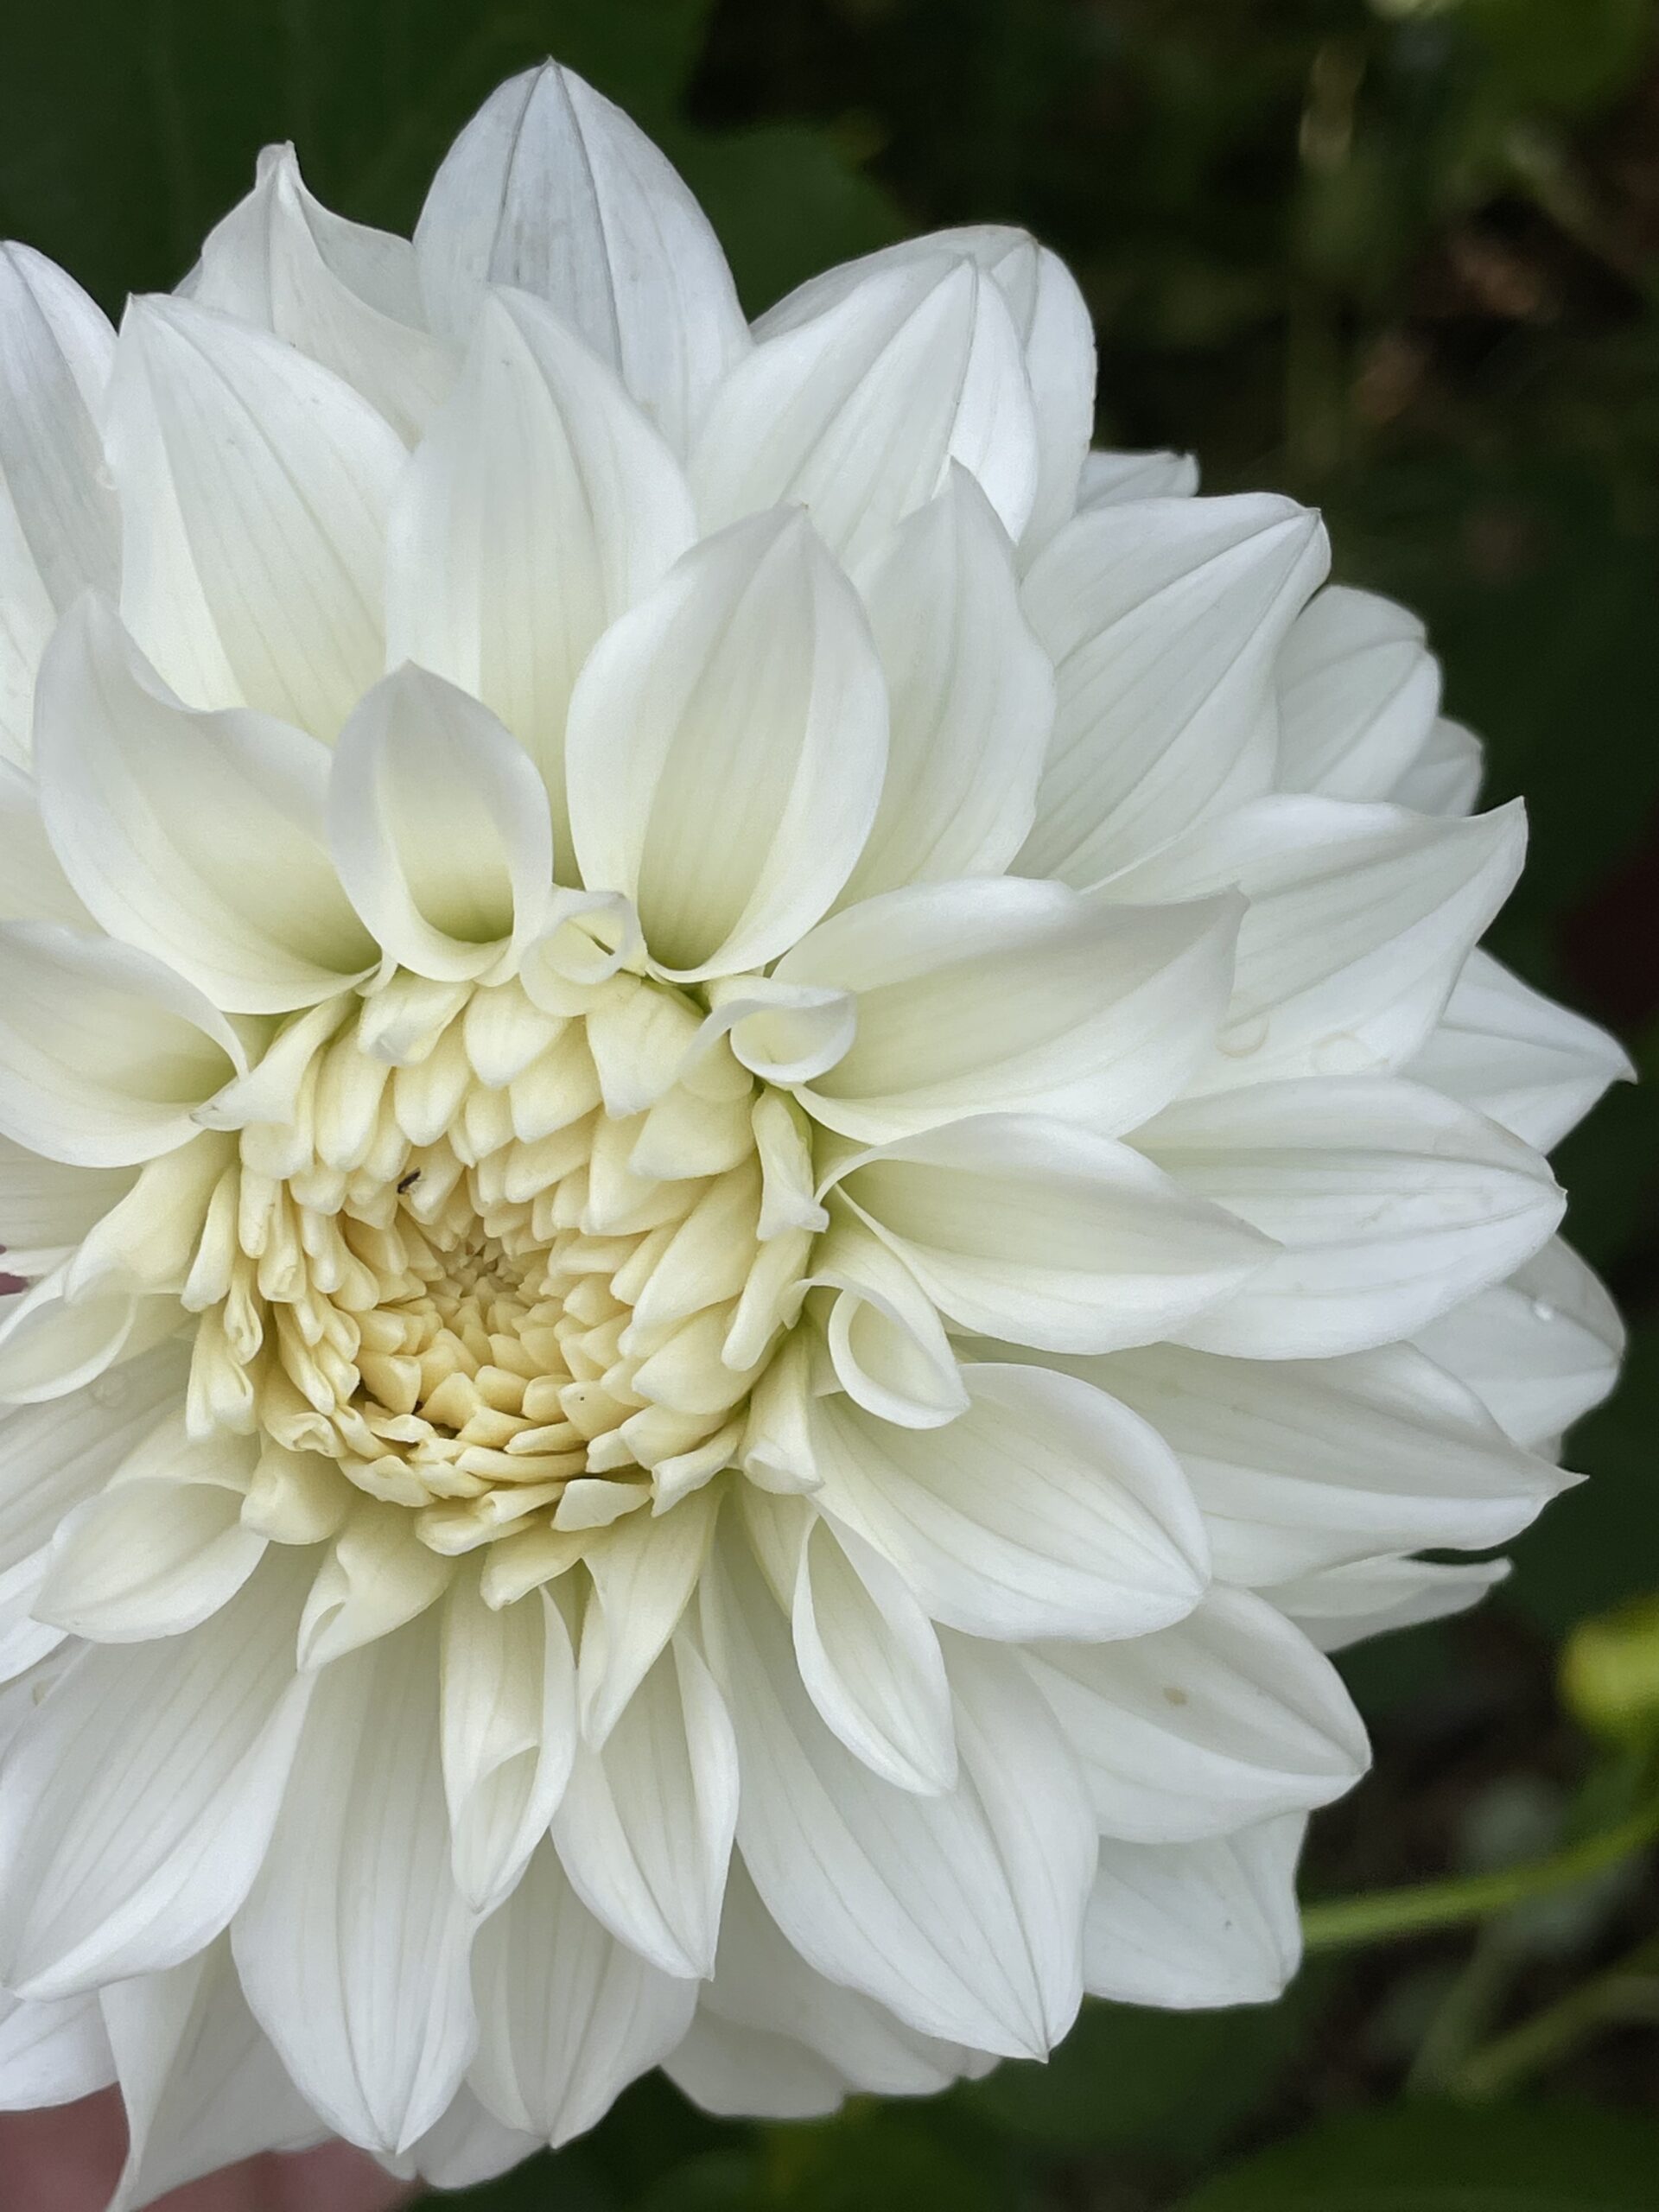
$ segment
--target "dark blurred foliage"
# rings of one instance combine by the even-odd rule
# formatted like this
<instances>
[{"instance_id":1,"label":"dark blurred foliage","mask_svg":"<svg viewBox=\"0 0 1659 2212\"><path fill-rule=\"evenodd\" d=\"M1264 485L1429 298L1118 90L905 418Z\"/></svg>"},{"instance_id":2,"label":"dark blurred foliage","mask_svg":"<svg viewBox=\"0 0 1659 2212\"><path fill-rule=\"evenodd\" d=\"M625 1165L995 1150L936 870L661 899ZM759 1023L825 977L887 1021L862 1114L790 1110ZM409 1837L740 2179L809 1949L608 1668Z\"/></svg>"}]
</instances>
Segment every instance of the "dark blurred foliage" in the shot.
<instances>
[{"instance_id":1,"label":"dark blurred foliage","mask_svg":"<svg viewBox=\"0 0 1659 2212\"><path fill-rule=\"evenodd\" d=\"M1487 737L1491 798L1525 790L1534 810L1533 859L1496 942L1524 972L1615 1024L1649 1075L1659 1074L1659 0L12 0L0 46L0 225L63 260L105 301L177 280L207 225L245 188L260 143L292 137L315 190L348 214L405 229L451 134L500 77L550 51L588 74L664 143L711 210L753 308L823 264L922 227L982 218L1027 224L1065 253L1091 301L1102 340L1101 439L1197 449L1210 487L1282 486L1327 511L1341 576L1397 594L1427 616L1446 664L1449 709ZM1095 2006L1047 2069L1017 2064L924 2107L857 2107L823 2125L754 2128L709 2122L652 2079L582 2145L464 2200L478 2212L1649 2212L1659 2204L1659 1992L1652 1878L1637 1863L1469 1932L1316 1961L1279 2007L1186 2018ZM1628 1778L1564 1718L1554 1688L1558 1645L1574 1621L1659 1583L1659 1103L1622 1090L1564 1149L1574 1236L1624 1298L1636 1325L1628 1382L1573 1445L1588 1481L1522 1544L1510 1588L1474 1620L1385 1640L1349 1669L1379 1745L1376 1775L1317 1827L1308 1888L1324 1895L1522 1858L1620 1810Z\"/></svg>"}]
</instances>

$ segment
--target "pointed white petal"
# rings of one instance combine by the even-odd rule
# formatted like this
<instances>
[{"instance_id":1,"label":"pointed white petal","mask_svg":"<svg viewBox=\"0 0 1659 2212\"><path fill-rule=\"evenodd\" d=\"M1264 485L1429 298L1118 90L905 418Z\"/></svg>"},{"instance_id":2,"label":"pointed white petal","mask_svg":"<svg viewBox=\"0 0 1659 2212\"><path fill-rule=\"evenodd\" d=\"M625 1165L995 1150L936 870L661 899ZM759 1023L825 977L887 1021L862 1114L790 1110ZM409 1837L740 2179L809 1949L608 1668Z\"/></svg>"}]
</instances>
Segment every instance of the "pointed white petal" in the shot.
<instances>
[{"instance_id":1,"label":"pointed white petal","mask_svg":"<svg viewBox=\"0 0 1659 2212\"><path fill-rule=\"evenodd\" d=\"M145 953L48 923L0 923L0 1133L50 1158L94 1168L131 1165L176 1148L197 1133L191 1111L247 1066L237 1034L201 993Z\"/></svg>"},{"instance_id":2,"label":"pointed white petal","mask_svg":"<svg viewBox=\"0 0 1659 2212\"><path fill-rule=\"evenodd\" d=\"M1280 1995L1300 1961L1300 1937L1294 1883L1306 1819L1291 1814L1222 1840L1176 1846L1103 1842L1085 1931L1085 1979L1090 1993L1121 2002L1176 2009L1193 2009L1268 2002Z\"/></svg>"},{"instance_id":3,"label":"pointed white petal","mask_svg":"<svg viewBox=\"0 0 1659 2212\"><path fill-rule=\"evenodd\" d=\"M1167 450L1116 451L1091 450L1084 460L1077 505L1082 510L1142 499L1190 497L1197 493L1200 478L1195 456Z\"/></svg>"},{"instance_id":4,"label":"pointed white petal","mask_svg":"<svg viewBox=\"0 0 1659 2212\"><path fill-rule=\"evenodd\" d=\"M0 1245L9 1274L43 1274L77 1247L95 1224L128 1193L136 1178L130 1169L91 1170L46 1159L26 1147L0 1137Z\"/></svg>"},{"instance_id":5,"label":"pointed white petal","mask_svg":"<svg viewBox=\"0 0 1659 2212\"><path fill-rule=\"evenodd\" d=\"M1082 1368L1150 1421L1177 1452L1203 1511L1218 1577L1258 1586L1386 1550L1443 1547L1478 1549L1510 1540L1564 1486L1557 1471L1511 1443L1470 1389L1408 1346L1394 1346L1318 1361L1234 1360L1166 1345L1112 1356Z\"/></svg>"},{"instance_id":6,"label":"pointed white petal","mask_svg":"<svg viewBox=\"0 0 1659 2212\"><path fill-rule=\"evenodd\" d=\"M1195 1078L1195 1087L1211 1090L1303 1075L1355 1074L1401 1068L1427 1039L1471 950L1512 887L1524 856L1525 818L1518 804L1474 819L1433 822L1389 805L1364 805L1301 796L1268 798L1199 830L1110 885L1110 898L1194 899L1236 886L1250 902L1239 932L1233 995L1217 1046Z\"/></svg>"},{"instance_id":7,"label":"pointed white petal","mask_svg":"<svg viewBox=\"0 0 1659 2212\"><path fill-rule=\"evenodd\" d=\"M1085 900L1059 885L1012 878L912 887L842 910L786 954L775 972L781 979L844 989L856 998L856 1034L837 1062L798 1093L817 1120L866 1142L906 1136L969 1115L1005 1112L1050 1114L1114 1136L1135 1127L1174 1097L1211 1045L1227 1001L1241 905L1230 898L1170 907L1128 908Z\"/></svg>"},{"instance_id":8,"label":"pointed white petal","mask_svg":"<svg viewBox=\"0 0 1659 2212\"><path fill-rule=\"evenodd\" d=\"M164 961L226 1010L276 1012L311 1004L374 965L376 949L339 888L321 834L329 755L315 740L274 719L244 710L203 712L187 709L143 660L106 602L86 597L69 612L48 646L37 686L36 765L43 818L59 858L96 919L116 938Z\"/></svg>"},{"instance_id":9,"label":"pointed white petal","mask_svg":"<svg viewBox=\"0 0 1659 2212\"><path fill-rule=\"evenodd\" d=\"M1415 1340L1429 1356L1472 1389L1510 1435L1529 1449L1548 1452L1565 1430L1611 1393L1624 1345L1624 1329L1617 1309L1598 1279L1570 1248L1557 1238L1546 1245L1508 1281L1470 1298L1422 1330Z\"/></svg>"},{"instance_id":10,"label":"pointed white petal","mask_svg":"<svg viewBox=\"0 0 1659 2212\"><path fill-rule=\"evenodd\" d=\"M324 2125L303 2101L247 2008L226 1942L222 1939L203 1953L168 1972L122 1981L102 1993L101 2004L121 2087L130 2138L129 2155L108 2212L128 2212L201 2177L258 2153L308 2146L324 2138Z\"/></svg>"},{"instance_id":11,"label":"pointed white petal","mask_svg":"<svg viewBox=\"0 0 1659 2212\"><path fill-rule=\"evenodd\" d=\"M87 1995L46 2002L29 2002L0 1993L0 2112L50 2107L73 2102L112 2083L116 2068L95 1996Z\"/></svg>"},{"instance_id":12,"label":"pointed white petal","mask_svg":"<svg viewBox=\"0 0 1659 2212\"><path fill-rule=\"evenodd\" d=\"M550 61L500 86L462 132L438 169L415 234L423 290L435 326L457 337L467 334L486 283L513 285L544 299L620 378L677 450L683 451L712 385L749 342L730 275L713 231L670 164L620 111L570 72Z\"/></svg>"},{"instance_id":13,"label":"pointed white petal","mask_svg":"<svg viewBox=\"0 0 1659 2212\"><path fill-rule=\"evenodd\" d=\"M575 1663L563 1616L543 1589L498 1611L484 1605L474 1574L462 1573L453 1581L444 1606L441 1659L442 1766L454 1841L454 1873L461 1894L475 1910L486 1912L510 1893L548 1825L567 1783L575 1746Z\"/></svg>"},{"instance_id":14,"label":"pointed white petal","mask_svg":"<svg viewBox=\"0 0 1659 2212\"><path fill-rule=\"evenodd\" d=\"M1443 717L1437 721L1421 753L1400 778L1389 796L1397 804L1432 816L1458 816L1471 813L1478 802L1484 774L1484 750L1480 740L1463 726Z\"/></svg>"},{"instance_id":15,"label":"pointed white petal","mask_svg":"<svg viewBox=\"0 0 1659 2212\"><path fill-rule=\"evenodd\" d=\"M664 1973L696 1978L711 1971L738 1801L739 1770L732 1724L714 1679L683 1630L651 1669L600 1751L581 1746L569 1788L555 1817L552 1834L564 1869L586 1906L618 1937Z\"/></svg>"},{"instance_id":16,"label":"pointed white petal","mask_svg":"<svg viewBox=\"0 0 1659 2212\"><path fill-rule=\"evenodd\" d=\"M1542 1246L1560 1220L1565 1200L1541 1157L1489 1121L1414 1083L1362 1076L1267 1084L1180 1103L1136 1134L1138 1141L1190 1191L1217 1203L1271 1236L1283 1248L1227 1303L1169 1332L1196 1348L1254 1358L1320 1357L1371 1347L1414 1333L1465 1297L1501 1280Z\"/></svg>"},{"instance_id":17,"label":"pointed white petal","mask_svg":"<svg viewBox=\"0 0 1659 2212\"><path fill-rule=\"evenodd\" d=\"M1440 687L1439 665L1426 648L1423 625L1408 611L1375 594L1332 584L1317 594L1291 627L1280 654L1277 674L1280 722L1279 787L1283 791L1316 792L1340 800L1386 799L1427 743L1437 716Z\"/></svg>"},{"instance_id":18,"label":"pointed white petal","mask_svg":"<svg viewBox=\"0 0 1659 2212\"><path fill-rule=\"evenodd\" d=\"M698 2009L683 2039L664 2063L664 2072L691 2104L716 2117L799 2121L836 2113L847 2098L849 2085L838 2070L798 2039L734 2024L703 2007Z\"/></svg>"},{"instance_id":19,"label":"pointed white petal","mask_svg":"<svg viewBox=\"0 0 1659 2212\"><path fill-rule=\"evenodd\" d=\"M582 1622L577 1681L582 1728L588 1743L599 1748L680 1623L706 1559L718 1505L718 1491L699 1491L682 1499L667 1513L624 1516L586 1555L594 1588Z\"/></svg>"},{"instance_id":20,"label":"pointed white petal","mask_svg":"<svg viewBox=\"0 0 1659 2212\"><path fill-rule=\"evenodd\" d=\"M866 624L853 593L798 510L780 510L738 524L689 553L644 603L612 626L588 661L572 701L566 746L574 849L588 887L622 891L634 899L653 960L685 980L742 971L774 957L822 915L844 884L874 815L887 753L887 698Z\"/></svg>"},{"instance_id":21,"label":"pointed white petal","mask_svg":"<svg viewBox=\"0 0 1659 2212\"><path fill-rule=\"evenodd\" d=\"M164 678L197 707L249 706L278 715L329 741L383 664L380 609L386 512L405 449L391 426L344 382L273 336L175 298L136 300L123 320L105 436L120 494L123 523L122 615Z\"/></svg>"},{"instance_id":22,"label":"pointed white petal","mask_svg":"<svg viewBox=\"0 0 1659 2212\"><path fill-rule=\"evenodd\" d=\"M899 1255L838 1205L829 1234L814 1248L812 1287L828 1287L836 1293L823 1324L826 1345L836 1379L858 1404L887 1421L918 1427L938 1427L967 1408L957 1357L934 1304Z\"/></svg>"},{"instance_id":23,"label":"pointed white petal","mask_svg":"<svg viewBox=\"0 0 1659 2212\"><path fill-rule=\"evenodd\" d=\"M190 292L192 301L270 332L350 383L406 440L416 437L452 385L457 365L454 350L427 334L415 249L401 238L348 221L322 207L305 188L292 146L271 146L261 152L256 186L208 234Z\"/></svg>"},{"instance_id":24,"label":"pointed white petal","mask_svg":"<svg viewBox=\"0 0 1659 2212\"><path fill-rule=\"evenodd\" d=\"M67 1267L60 1266L22 1292L0 1301L0 1404L27 1405L64 1396L92 1382L120 1360L134 1357L177 1332L183 1318L175 1300L136 1296L119 1286L106 1292L96 1287L83 1296L72 1292Z\"/></svg>"},{"instance_id":25,"label":"pointed white petal","mask_svg":"<svg viewBox=\"0 0 1659 2212\"><path fill-rule=\"evenodd\" d=\"M1184 1622L1153 1635L1108 1643L1045 1643L1027 1652L1026 1662L1084 1769L1100 1831L1107 1837L1140 1843L1185 1843L1226 1835L1238 1827L1327 1803L1348 1789L1370 1764L1363 1726L1335 1670L1272 1605L1249 1592L1217 1586Z\"/></svg>"},{"instance_id":26,"label":"pointed white petal","mask_svg":"<svg viewBox=\"0 0 1659 2212\"><path fill-rule=\"evenodd\" d=\"M512 965L539 932L546 918L553 860L550 821L545 791L529 757L486 707L438 677L408 663L373 688L340 733L327 798L327 834L340 880L358 912L391 961L435 981L456 981Z\"/></svg>"},{"instance_id":27,"label":"pointed white petal","mask_svg":"<svg viewBox=\"0 0 1659 2212\"><path fill-rule=\"evenodd\" d=\"M481 2037L470 2081L488 2107L505 2122L560 2145L594 2125L628 2082L665 2057L680 2043L696 2007L698 1985L694 1980L671 1976L648 1963L594 1918L572 1887L550 1843L541 1845L512 1897L481 1929L472 1965Z\"/></svg>"},{"instance_id":28,"label":"pointed white petal","mask_svg":"<svg viewBox=\"0 0 1659 2212\"><path fill-rule=\"evenodd\" d=\"M787 1939L819 1973L872 1996L922 2033L1007 2054L1040 2056L1065 2031L1077 2005L1080 1916L1095 1857L1095 1834L1080 1779L1043 1706L1010 1656L957 1645L950 1659L964 1766L958 1789L943 1796L917 1796L876 1778L825 1727L799 1684L784 1618L741 1541L722 1542L707 1611L711 1652L731 1698L744 1770L739 1842L757 1891Z\"/></svg>"},{"instance_id":29,"label":"pointed white petal","mask_svg":"<svg viewBox=\"0 0 1659 2212\"><path fill-rule=\"evenodd\" d=\"M445 2111L472 2056L477 2035L467 1974L475 1919L453 1881L441 1764L435 1628L425 1619L332 1664L321 1675L266 1863L232 1931L236 1959L250 2005L303 2094L331 2128L367 2148L394 2154L409 2148Z\"/></svg>"},{"instance_id":30,"label":"pointed white petal","mask_svg":"<svg viewBox=\"0 0 1659 2212\"><path fill-rule=\"evenodd\" d=\"M1411 1065L1411 1075L1494 1119L1541 1151L1548 1151L1586 1115L1611 1082L1634 1079L1635 1071L1622 1047L1605 1030L1537 993L1485 953L1476 950L1462 970L1439 1024Z\"/></svg>"},{"instance_id":31,"label":"pointed white petal","mask_svg":"<svg viewBox=\"0 0 1659 2212\"><path fill-rule=\"evenodd\" d=\"M115 575L117 518L103 468L97 422L115 347L105 316L71 278L32 248L10 242L0 246L0 505L10 509L22 551L43 594L43 610L60 613L86 586L110 587Z\"/></svg>"},{"instance_id":32,"label":"pointed white petal","mask_svg":"<svg viewBox=\"0 0 1659 2212\"><path fill-rule=\"evenodd\" d=\"M496 2177L524 2161L543 2145L541 2136L504 2126L483 2106L470 2089L463 2084L440 2120L401 2158L382 2158L381 2163L402 2178L422 2177L441 2190L467 2189Z\"/></svg>"},{"instance_id":33,"label":"pointed white petal","mask_svg":"<svg viewBox=\"0 0 1659 2212\"><path fill-rule=\"evenodd\" d=\"M34 1609L41 1620L98 1643L123 1643L181 1635L200 1625L235 1596L259 1564L266 1539L241 1524L242 1491L208 1482L140 1479L125 1482L80 1509L61 1528ZM250 1466L255 1455L251 1440L232 1439L229 1444L245 1447Z\"/></svg>"},{"instance_id":34,"label":"pointed white petal","mask_svg":"<svg viewBox=\"0 0 1659 2212\"><path fill-rule=\"evenodd\" d=\"M226 1925L258 1871L286 1782L311 1684L293 1669L293 1637L306 1567L302 1558L270 1555L239 1596L188 1637L114 1650L89 1646L74 1659L11 1749L0 1802L0 1933L6 1985L22 1993L54 1997L188 1959Z\"/></svg>"},{"instance_id":35,"label":"pointed white petal","mask_svg":"<svg viewBox=\"0 0 1659 2212\"><path fill-rule=\"evenodd\" d=\"M1036 824L1019 859L1023 872L1088 887L1195 823L1268 789L1276 735L1273 658L1293 619L1325 571L1328 548L1317 516L1281 498L1253 495L1220 499L1150 499L1090 510L1064 528L1033 563L1024 590L1027 614L1059 671L1056 734L1039 794Z\"/></svg>"},{"instance_id":36,"label":"pointed white petal","mask_svg":"<svg viewBox=\"0 0 1659 2212\"><path fill-rule=\"evenodd\" d=\"M1506 1560L1446 1565L1397 1556L1357 1560L1290 1580L1265 1593L1322 1651L1334 1651L1373 1636L1454 1615L1478 1603L1510 1570Z\"/></svg>"},{"instance_id":37,"label":"pointed white petal","mask_svg":"<svg viewBox=\"0 0 1659 2212\"><path fill-rule=\"evenodd\" d=\"M1020 609L1007 537L976 480L954 461L939 493L898 525L869 582L865 597L890 696L890 760L875 823L842 899L845 904L908 882L1000 874L1029 832L1054 711L1054 672Z\"/></svg>"},{"instance_id":38,"label":"pointed white petal","mask_svg":"<svg viewBox=\"0 0 1659 2212\"><path fill-rule=\"evenodd\" d=\"M1065 1123L1033 1116L985 1116L850 1156L833 1171L841 1197L904 1260L943 1313L964 1328L1047 1349L1096 1351L1154 1339L1180 1321L1230 1297L1271 1255L1271 1248L1219 1209L1189 1197L1137 1152Z\"/></svg>"},{"instance_id":39,"label":"pointed white petal","mask_svg":"<svg viewBox=\"0 0 1659 2212\"><path fill-rule=\"evenodd\" d=\"M1012 1642L1031 1637L1138 1636L1183 1618L1201 1596L1208 1568L1202 1522L1173 1453L1147 1423L1089 1383L1045 1369L988 1364L963 1368L971 1409L942 1428L912 1430L877 1420L837 1395L814 1400L809 1414L815 1460L823 1481L816 1502L891 1559L930 1615L969 1634Z\"/></svg>"},{"instance_id":40,"label":"pointed white petal","mask_svg":"<svg viewBox=\"0 0 1659 2212\"><path fill-rule=\"evenodd\" d=\"M416 660L474 695L497 713L540 768L554 810L556 854L568 880L569 852L563 772L565 720L574 682L596 638L658 582L696 535L690 494L675 458L609 371L539 300L508 290L485 296L459 387L422 442L400 487L391 519L387 594L388 661Z\"/></svg>"}]
</instances>

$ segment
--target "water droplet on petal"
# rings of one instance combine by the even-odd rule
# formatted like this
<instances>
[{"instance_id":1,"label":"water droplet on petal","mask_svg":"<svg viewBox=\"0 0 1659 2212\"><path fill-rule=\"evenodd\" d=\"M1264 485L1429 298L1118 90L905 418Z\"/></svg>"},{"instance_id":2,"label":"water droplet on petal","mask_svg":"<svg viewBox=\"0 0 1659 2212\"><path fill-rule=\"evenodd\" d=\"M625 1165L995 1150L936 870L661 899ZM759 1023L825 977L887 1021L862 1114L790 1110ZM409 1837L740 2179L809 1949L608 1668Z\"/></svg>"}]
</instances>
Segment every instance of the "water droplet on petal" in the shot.
<instances>
[{"instance_id":1,"label":"water droplet on petal","mask_svg":"<svg viewBox=\"0 0 1659 2212\"><path fill-rule=\"evenodd\" d=\"M1337 1076L1370 1071L1376 1066L1376 1055L1360 1038L1350 1033L1342 1033L1322 1039L1314 1046L1311 1055L1313 1066L1319 1073Z\"/></svg>"},{"instance_id":2,"label":"water droplet on petal","mask_svg":"<svg viewBox=\"0 0 1659 2212\"><path fill-rule=\"evenodd\" d=\"M1224 1030L1217 1039L1218 1048L1225 1055L1235 1058L1247 1057L1259 1051L1267 1040L1269 1027L1268 1016L1261 1015L1247 1018Z\"/></svg>"},{"instance_id":3,"label":"water droplet on petal","mask_svg":"<svg viewBox=\"0 0 1659 2212\"><path fill-rule=\"evenodd\" d=\"M1534 1319L1541 1323L1547 1324L1554 1321L1557 1317L1558 1309L1550 1302L1541 1298L1535 1298L1530 1300L1530 1310Z\"/></svg>"}]
</instances>

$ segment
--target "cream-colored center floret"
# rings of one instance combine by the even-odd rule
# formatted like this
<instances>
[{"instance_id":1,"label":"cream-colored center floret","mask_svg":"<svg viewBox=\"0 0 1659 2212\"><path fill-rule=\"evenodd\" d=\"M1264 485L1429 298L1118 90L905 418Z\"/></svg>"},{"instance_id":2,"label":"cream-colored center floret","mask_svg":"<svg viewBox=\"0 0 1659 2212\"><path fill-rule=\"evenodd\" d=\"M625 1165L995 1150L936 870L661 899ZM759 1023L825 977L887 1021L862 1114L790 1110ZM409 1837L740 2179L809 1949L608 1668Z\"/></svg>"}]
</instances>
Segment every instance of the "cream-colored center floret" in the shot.
<instances>
[{"instance_id":1,"label":"cream-colored center floret","mask_svg":"<svg viewBox=\"0 0 1659 2212\"><path fill-rule=\"evenodd\" d=\"M627 974L590 986L547 980L533 1002L521 987L441 986L399 976L384 989L291 1018L222 1108L232 1137L184 1297L200 1314L189 1405L193 1431L228 1427L269 1440L261 1480L316 1496L320 1459L369 1496L412 1510L414 1532L433 1550L451 1554L533 1529L574 1536L649 1503L660 1511L734 1459L747 1395L797 1308L816 1227L805 1122L791 1102L748 1075L690 997Z\"/></svg>"}]
</instances>

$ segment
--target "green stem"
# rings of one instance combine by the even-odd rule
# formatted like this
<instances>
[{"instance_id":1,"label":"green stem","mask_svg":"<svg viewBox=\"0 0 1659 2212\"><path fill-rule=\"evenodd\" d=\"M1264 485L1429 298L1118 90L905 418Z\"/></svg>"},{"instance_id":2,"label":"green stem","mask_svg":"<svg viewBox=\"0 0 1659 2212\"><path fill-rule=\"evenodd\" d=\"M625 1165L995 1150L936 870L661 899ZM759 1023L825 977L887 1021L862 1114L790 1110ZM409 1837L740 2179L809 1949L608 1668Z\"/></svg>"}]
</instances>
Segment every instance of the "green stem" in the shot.
<instances>
[{"instance_id":1,"label":"green stem","mask_svg":"<svg viewBox=\"0 0 1659 2212\"><path fill-rule=\"evenodd\" d=\"M1659 1938L1651 1938L1619 1963L1567 1993L1560 1999L1475 2051L1454 2073L1446 2087L1453 2096L1473 2101L1494 2099L1567 2055L1583 2038L1600 2027L1622 2019L1659 2020Z\"/></svg>"},{"instance_id":2,"label":"green stem","mask_svg":"<svg viewBox=\"0 0 1659 2212\"><path fill-rule=\"evenodd\" d=\"M1389 1941L1484 1920L1538 1897L1574 1885L1630 1857L1659 1835L1659 1797L1652 1798L1624 1820L1545 1858L1488 1872L1315 1903L1303 1909L1303 1940L1308 1950L1330 1949Z\"/></svg>"}]
</instances>

